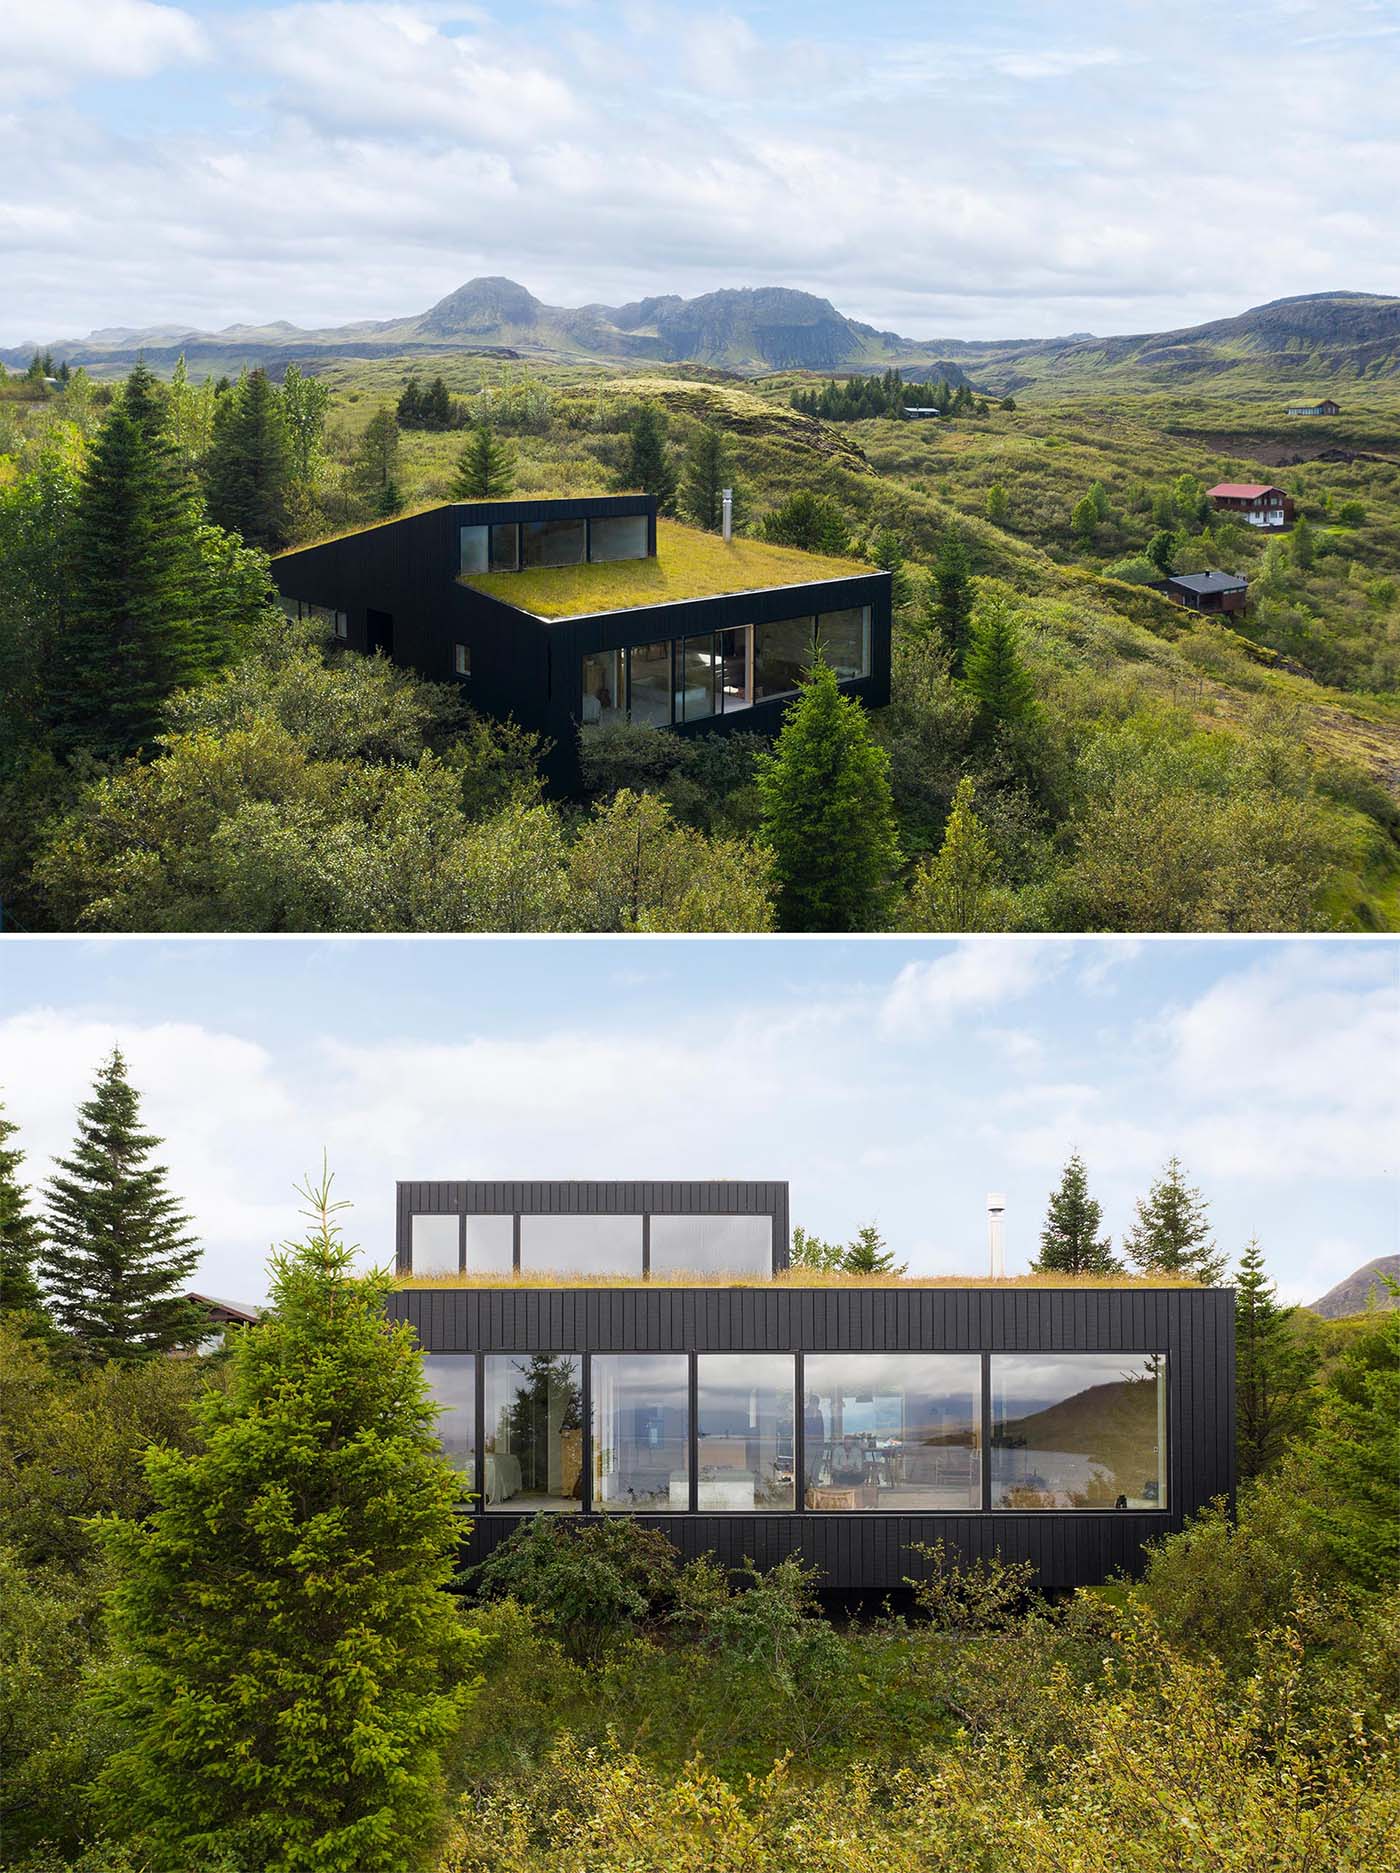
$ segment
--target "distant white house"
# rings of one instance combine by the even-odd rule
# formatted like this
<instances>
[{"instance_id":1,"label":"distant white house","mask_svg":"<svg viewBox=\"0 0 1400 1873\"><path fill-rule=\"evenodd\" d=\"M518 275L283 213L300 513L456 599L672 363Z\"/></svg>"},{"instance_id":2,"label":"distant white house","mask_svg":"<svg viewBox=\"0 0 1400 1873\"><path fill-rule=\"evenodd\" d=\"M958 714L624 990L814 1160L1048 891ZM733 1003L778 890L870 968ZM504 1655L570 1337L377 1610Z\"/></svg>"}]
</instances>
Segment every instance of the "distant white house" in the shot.
<instances>
[{"instance_id":1,"label":"distant white house","mask_svg":"<svg viewBox=\"0 0 1400 1873\"><path fill-rule=\"evenodd\" d=\"M938 419L941 413L938 409L926 406L905 406L904 414L907 418L918 419Z\"/></svg>"},{"instance_id":2,"label":"distant white house","mask_svg":"<svg viewBox=\"0 0 1400 1873\"><path fill-rule=\"evenodd\" d=\"M1287 407L1287 415L1304 417L1313 416L1336 416L1340 414L1340 406L1329 398L1317 402L1292 404Z\"/></svg>"}]
</instances>

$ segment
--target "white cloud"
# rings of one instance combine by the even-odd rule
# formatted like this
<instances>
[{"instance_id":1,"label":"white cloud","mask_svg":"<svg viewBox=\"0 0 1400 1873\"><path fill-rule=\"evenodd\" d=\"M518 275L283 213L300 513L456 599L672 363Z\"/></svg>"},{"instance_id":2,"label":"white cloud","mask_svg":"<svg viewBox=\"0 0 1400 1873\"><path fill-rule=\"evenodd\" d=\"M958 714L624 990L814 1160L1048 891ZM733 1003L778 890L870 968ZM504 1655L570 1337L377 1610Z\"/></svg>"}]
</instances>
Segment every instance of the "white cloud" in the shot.
<instances>
[{"instance_id":1,"label":"white cloud","mask_svg":"<svg viewBox=\"0 0 1400 1873\"><path fill-rule=\"evenodd\" d=\"M1006 55L993 60L994 69L1016 79L1027 80L1053 79L1071 76L1080 71L1119 66L1125 63L1124 55L1115 49L1106 47L1076 51L1047 49Z\"/></svg>"},{"instance_id":2,"label":"white cloud","mask_svg":"<svg viewBox=\"0 0 1400 1873\"><path fill-rule=\"evenodd\" d=\"M203 59L209 54L207 37L195 19L182 9L145 0L34 0L8 11L2 32L6 88L12 102L16 96L58 94L87 78L145 79L165 67Z\"/></svg>"},{"instance_id":3,"label":"white cloud","mask_svg":"<svg viewBox=\"0 0 1400 1873\"><path fill-rule=\"evenodd\" d=\"M960 1016L999 1007L1028 995L1063 959L1059 946L1039 942L1027 943L1014 939L961 941L929 961L910 962L902 968L886 995L879 1013L880 1028L887 1035L903 1035L953 1021Z\"/></svg>"}]
</instances>

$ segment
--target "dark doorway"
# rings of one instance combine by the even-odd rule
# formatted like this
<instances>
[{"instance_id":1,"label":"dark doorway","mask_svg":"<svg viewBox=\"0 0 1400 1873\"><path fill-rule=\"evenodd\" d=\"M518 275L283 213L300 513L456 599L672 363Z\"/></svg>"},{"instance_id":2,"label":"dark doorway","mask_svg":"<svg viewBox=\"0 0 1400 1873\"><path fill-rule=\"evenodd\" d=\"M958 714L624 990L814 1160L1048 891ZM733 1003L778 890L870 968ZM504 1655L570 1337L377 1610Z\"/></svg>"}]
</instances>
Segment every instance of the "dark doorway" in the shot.
<instances>
[{"instance_id":1,"label":"dark doorway","mask_svg":"<svg viewBox=\"0 0 1400 1873\"><path fill-rule=\"evenodd\" d=\"M387 658L393 658L394 646L394 631L392 614L370 609L366 612L367 649L371 655L381 650Z\"/></svg>"}]
</instances>

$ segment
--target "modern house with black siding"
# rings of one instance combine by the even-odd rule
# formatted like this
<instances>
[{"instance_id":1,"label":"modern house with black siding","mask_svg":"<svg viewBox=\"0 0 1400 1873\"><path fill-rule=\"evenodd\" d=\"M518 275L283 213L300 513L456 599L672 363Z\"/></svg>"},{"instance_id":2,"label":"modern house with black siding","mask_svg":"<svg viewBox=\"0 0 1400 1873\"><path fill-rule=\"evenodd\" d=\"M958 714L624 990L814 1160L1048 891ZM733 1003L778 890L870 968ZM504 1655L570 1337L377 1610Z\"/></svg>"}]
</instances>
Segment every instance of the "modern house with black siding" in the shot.
<instances>
[{"instance_id":1,"label":"modern house with black siding","mask_svg":"<svg viewBox=\"0 0 1400 1873\"><path fill-rule=\"evenodd\" d=\"M794 1552L821 1569L832 1591L890 1592L921 1568L917 1546L944 1540L966 1555L1032 1560L1046 1589L1091 1584L1140 1565L1143 1547L1234 1486L1234 1317L1231 1291L1190 1288L855 1285L804 1286L788 1269L788 1188L783 1182L411 1182L398 1186L397 1269L415 1282L392 1295L391 1315L413 1324L440 1409L440 1434L473 1499L469 1559L479 1560L532 1513L632 1514L664 1532L683 1553L769 1566Z\"/></svg>"},{"instance_id":2,"label":"modern house with black siding","mask_svg":"<svg viewBox=\"0 0 1400 1873\"><path fill-rule=\"evenodd\" d=\"M616 496L450 503L281 554L271 567L287 611L321 617L345 647L387 655L435 681L457 683L473 708L540 733L553 745L545 765L552 784L566 792L578 782L578 736L611 723L630 722L685 734L742 731L774 734L818 646L846 692L874 706L889 701L891 575L850 560L833 559L742 537L729 540L658 517L653 496Z\"/></svg>"}]
</instances>

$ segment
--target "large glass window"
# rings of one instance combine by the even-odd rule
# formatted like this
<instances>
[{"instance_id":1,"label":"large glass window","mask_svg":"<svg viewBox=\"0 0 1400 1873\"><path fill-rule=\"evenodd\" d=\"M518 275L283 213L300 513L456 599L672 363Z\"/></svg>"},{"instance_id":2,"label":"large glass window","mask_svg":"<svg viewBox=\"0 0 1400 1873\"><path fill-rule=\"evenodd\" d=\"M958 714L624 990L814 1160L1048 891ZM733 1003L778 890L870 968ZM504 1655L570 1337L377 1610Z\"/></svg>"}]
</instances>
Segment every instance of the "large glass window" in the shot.
<instances>
[{"instance_id":1,"label":"large glass window","mask_svg":"<svg viewBox=\"0 0 1400 1873\"><path fill-rule=\"evenodd\" d=\"M594 561L609 561L648 557L648 524L646 515L594 518L589 524L589 558Z\"/></svg>"},{"instance_id":2,"label":"large glass window","mask_svg":"<svg viewBox=\"0 0 1400 1873\"><path fill-rule=\"evenodd\" d=\"M772 1273L772 1221L771 1216L652 1215L650 1226L650 1267L654 1274L690 1273L708 1275L730 1273L768 1276Z\"/></svg>"},{"instance_id":3,"label":"large glass window","mask_svg":"<svg viewBox=\"0 0 1400 1873\"><path fill-rule=\"evenodd\" d=\"M809 1354L804 1361L804 1454L807 1508L815 1510L964 1511L981 1507L980 1438L981 1361L976 1355L882 1354Z\"/></svg>"},{"instance_id":4,"label":"large glass window","mask_svg":"<svg viewBox=\"0 0 1400 1873\"><path fill-rule=\"evenodd\" d=\"M717 633L721 667L722 709L726 713L748 708L754 701L751 660L752 632L751 627L732 627Z\"/></svg>"},{"instance_id":5,"label":"large glass window","mask_svg":"<svg viewBox=\"0 0 1400 1873\"><path fill-rule=\"evenodd\" d=\"M795 1507L794 1448L793 1444L795 1363L792 1354L702 1354L697 1360L697 1506L700 1511L791 1510Z\"/></svg>"},{"instance_id":6,"label":"large glass window","mask_svg":"<svg viewBox=\"0 0 1400 1873\"><path fill-rule=\"evenodd\" d=\"M524 567L553 567L581 563L585 558L586 522L582 519L557 519L551 520L524 521L521 525L521 560Z\"/></svg>"},{"instance_id":7,"label":"large glass window","mask_svg":"<svg viewBox=\"0 0 1400 1873\"><path fill-rule=\"evenodd\" d=\"M676 684L676 720L693 721L710 717L718 712L717 686L719 667L716 635L709 635L681 640L677 645Z\"/></svg>"},{"instance_id":8,"label":"large glass window","mask_svg":"<svg viewBox=\"0 0 1400 1873\"><path fill-rule=\"evenodd\" d=\"M465 1267L467 1271L484 1274L509 1274L513 1271L514 1255L514 1216L508 1215L469 1215L465 1220Z\"/></svg>"},{"instance_id":9,"label":"large glass window","mask_svg":"<svg viewBox=\"0 0 1400 1873\"><path fill-rule=\"evenodd\" d=\"M460 1224L457 1215L413 1214L410 1227L410 1269L417 1273L450 1271L457 1272L459 1264Z\"/></svg>"},{"instance_id":10,"label":"large glass window","mask_svg":"<svg viewBox=\"0 0 1400 1873\"><path fill-rule=\"evenodd\" d=\"M991 1358L992 1419L991 1452L992 1507L1016 1509L1166 1509L1165 1360L1160 1354L1000 1354Z\"/></svg>"},{"instance_id":11,"label":"large glass window","mask_svg":"<svg viewBox=\"0 0 1400 1873\"><path fill-rule=\"evenodd\" d=\"M533 1273L548 1271L565 1275L616 1274L640 1277L642 1270L642 1218L640 1214L614 1215L526 1215L521 1218L521 1270Z\"/></svg>"},{"instance_id":12,"label":"large glass window","mask_svg":"<svg viewBox=\"0 0 1400 1873\"><path fill-rule=\"evenodd\" d=\"M520 565L519 529L516 522L492 525L490 529L490 570L494 572L518 570Z\"/></svg>"},{"instance_id":13,"label":"large glass window","mask_svg":"<svg viewBox=\"0 0 1400 1873\"><path fill-rule=\"evenodd\" d=\"M868 675L869 668L870 607L856 607L847 610L823 613L817 618L817 641L838 680L848 680Z\"/></svg>"},{"instance_id":14,"label":"large glass window","mask_svg":"<svg viewBox=\"0 0 1400 1873\"><path fill-rule=\"evenodd\" d=\"M630 721L634 724L645 726L666 726L672 722L672 676L671 641L633 646L628 652Z\"/></svg>"},{"instance_id":15,"label":"large glass window","mask_svg":"<svg viewBox=\"0 0 1400 1873\"><path fill-rule=\"evenodd\" d=\"M622 651L604 651L589 654L582 659L582 692L581 723L585 728L626 720L625 674Z\"/></svg>"},{"instance_id":16,"label":"large glass window","mask_svg":"<svg viewBox=\"0 0 1400 1873\"><path fill-rule=\"evenodd\" d=\"M802 677L813 661L814 618L807 616L761 624L754 628L754 699L758 701L796 692Z\"/></svg>"},{"instance_id":17,"label":"large glass window","mask_svg":"<svg viewBox=\"0 0 1400 1873\"><path fill-rule=\"evenodd\" d=\"M595 1355L591 1362L593 1508L603 1511L686 1511L689 1506L689 1459L688 1358L682 1354Z\"/></svg>"},{"instance_id":18,"label":"large glass window","mask_svg":"<svg viewBox=\"0 0 1400 1873\"><path fill-rule=\"evenodd\" d=\"M526 1353L485 1357L484 1492L486 1509L569 1512L581 1509L583 1470L582 1395L582 1360L578 1354Z\"/></svg>"},{"instance_id":19,"label":"large glass window","mask_svg":"<svg viewBox=\"0 0 1400 1873\"><path fill-rule=\"evenodd\" d=\"M459 529L460 549L460 571L463 575L485 573L490 569L489 556L489 528L483 525L464 526Z\"/></svg>"},{"instance_id":20,"label":"large glass window","mask_svg":"<svg viewBox=\"0 0 1400 1873\"><path fill-rule=\"evenodd\" d=\"M465 1474L471 1488L475 1462L475 1356L470 1354L429 1354L424 1357L424 1372L431 1395L439 1409L436 1431L444 1456L452 1466Z\"/></svg>"}]
</instances>

